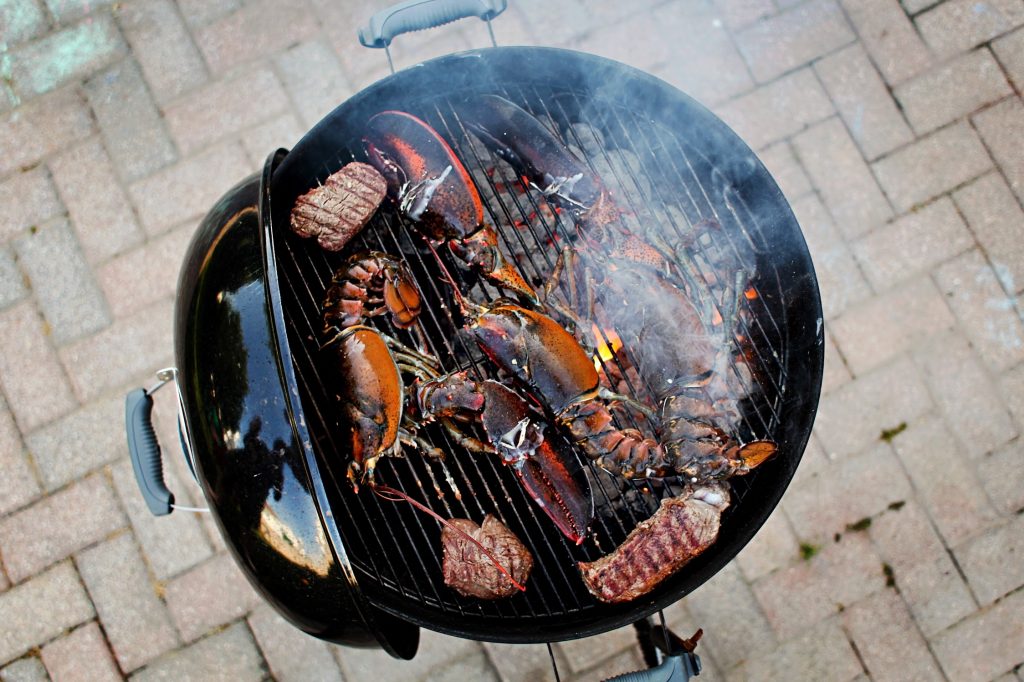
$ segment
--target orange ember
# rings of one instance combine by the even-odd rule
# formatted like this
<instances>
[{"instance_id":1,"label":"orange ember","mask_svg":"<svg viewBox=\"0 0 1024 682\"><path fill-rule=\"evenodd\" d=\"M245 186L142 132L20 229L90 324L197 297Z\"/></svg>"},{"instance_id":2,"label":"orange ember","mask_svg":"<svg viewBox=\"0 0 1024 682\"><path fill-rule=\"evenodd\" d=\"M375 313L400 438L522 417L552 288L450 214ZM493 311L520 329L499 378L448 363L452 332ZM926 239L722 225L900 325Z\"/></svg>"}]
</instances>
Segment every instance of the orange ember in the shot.
<instances>
[{"instance_id":1,"label":"orange ember","mask_svg":"<svg viewBox=\"0 0 1024 682\"><path fill-rule=\"evenodd\" d=\"M754 300L758 298L758 295L756 291L753 287L749 287L744 293L746 300Z\"/></svg>"},{"instance_id":2,"label":"orange ember","mask_svg":"<svg viewBox=\"0 0 1024 682\"><path fill-rule=\"evenodd\" d=\"M596 325L592 325L592 330L595 338L598 339L597 354L593 356L595 367L599 371L601 371L601 364L613 359L618 349L622 348L623 344L621 338L616 334L614 330L609 329L601 330Z\"/></svg>"}]
</instances>

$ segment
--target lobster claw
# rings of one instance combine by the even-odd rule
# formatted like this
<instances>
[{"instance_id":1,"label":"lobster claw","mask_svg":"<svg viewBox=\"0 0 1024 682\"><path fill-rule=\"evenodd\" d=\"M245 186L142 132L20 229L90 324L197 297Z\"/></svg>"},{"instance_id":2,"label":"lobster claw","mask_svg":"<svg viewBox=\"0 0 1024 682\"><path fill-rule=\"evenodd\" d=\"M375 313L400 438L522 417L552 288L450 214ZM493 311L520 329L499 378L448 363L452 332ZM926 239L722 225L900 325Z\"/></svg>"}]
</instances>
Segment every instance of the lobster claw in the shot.
<instances>
[{"instance_id":1,"label":"lobster claw","mask_svg":"<svg viewBox=\"0 0 1024 682\"><path fill-rule=\"evenodd\" d=\"M566 537L578 545L582 543L594 515L593 497L585 471L575 454L562 439L545 437L545 423L542 416L519 394L496 381L488 380L481 385L486 401L481 421L490 440L506 462L513 467L524 489Z\"/></svg>"}]
</instances>

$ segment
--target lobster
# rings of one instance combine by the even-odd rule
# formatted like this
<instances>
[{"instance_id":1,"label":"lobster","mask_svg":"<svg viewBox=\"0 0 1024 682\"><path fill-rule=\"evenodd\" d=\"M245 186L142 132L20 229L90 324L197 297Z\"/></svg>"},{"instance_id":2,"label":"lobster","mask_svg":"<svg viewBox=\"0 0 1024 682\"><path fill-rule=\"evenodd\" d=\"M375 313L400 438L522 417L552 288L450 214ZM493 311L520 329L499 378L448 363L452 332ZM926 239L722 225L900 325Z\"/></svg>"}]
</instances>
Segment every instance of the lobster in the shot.
<instances>
[{"instance_id":1,"label":"lobster","mask_svg":"<svg viewBox=\"0 0 1024 682\"><path fill-rule=\"evenodd\" d=\"M364 324L365 318L388 314L397 329L413 328L420 312L420 294L406 265L383 252L354 253L336 273L324 296L325 334L332 335L326 346L338 346L336 357L344 381L340 383L339 399L350 424L350 449L354 457L348 467L348 478L357 491L360 481L375 488L374 470L380 457L400 455L403 442L418 447L434 458L443 458L443 453L417 434L422 425L438 420L457 443L473 451L496 453L513 469L527 492L570 540L581 543L593 514L592 496L571 471L572 453L564 450L557 439L545 437L545 420L521 395L494 380L474 381L465 372L443 373L436 359ZM466 434L458 418L468 417L479 420L488 438L486 443ZM403 373L415 377L413 385L405 385Z\"/></svg>"},{"instance_id":2,"label":"lobster","mask_svg":"<svg viewBox=\"0 0 1024 682\"><path fill-rule=\"evenodd\" d=\"M636 357L639 375L650 388L659 407L660 426L657 446L631 449L614 458L596 456L597 462L614 473L637 478L682 474L694 482L716 480L747 472L776 452L775 444L762 439L739 445L727 431L729 419L721 419L698 398L698 391L715 381L731 351L733 305L720 335L712 334L694 302L700 292L693 276L677 264L670 246L650 243L629 231L619 219L622 213L597 175L570 151L552 131L524 109L498 96L484 94L456 107L471 132L496 155L507 162L530 186L573 217L579 238L574 249L564 249L544 290L545 299L553 289L568 259L570 306L580 317L601 322L603 327L614 327L622 338L637 340L630 350Z\"/></svg>"},{"instance_id":3,"label":"lobster","mask_svg":"<svg viewBox=\"0 0 1024 682\"><path fill-rule=\"evenodd\" d=\"M451 253L462 262L502 288L529 299L534 298L534 291L511 264L507 262L498 246L497 235L493 227L484 221L483 202L465 167L440 135L425 122L405 112L385 111L375 115L369 120L363 140L368 159L384 177L387 182L389 196L396 204L400 213L413 223L416 230L433 245L447 241Z\"/></svg>"}]
</instances>

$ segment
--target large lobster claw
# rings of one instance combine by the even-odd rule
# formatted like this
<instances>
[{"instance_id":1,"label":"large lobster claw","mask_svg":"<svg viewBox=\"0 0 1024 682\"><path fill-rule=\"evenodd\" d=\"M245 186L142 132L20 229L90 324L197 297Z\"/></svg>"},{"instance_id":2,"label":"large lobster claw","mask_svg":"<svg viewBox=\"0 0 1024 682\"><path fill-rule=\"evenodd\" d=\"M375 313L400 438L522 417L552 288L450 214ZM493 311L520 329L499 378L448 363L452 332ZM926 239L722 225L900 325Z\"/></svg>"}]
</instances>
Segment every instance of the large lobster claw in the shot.
<instances>
[{"instance_id":1,"label":"large lobster claw","mask_svg":"<svg viewBox=\"0 0 1024 682\"><path fill-rule=\"evenodd\" d=\"M610 201L606 201L606 190L596 174L563 144L559 138L533 115L511 102L497 95L474 96L457 106L456 110L467 127L494 153L511 165L519 174L523 175L553 203L571 212L578 218L586 216L593 219L594 214L613 209Z\"/></svg>"},{"instance_id":2,"label":"large lobster claw","mask_svg":"<svg viewBox=\"0 0 1024 682\"><path fill-rule=\"evenodd\" d=\"M522 396L498 382L489 379L481 385L486 400L482 421L489 438L502 457L514 468L521 483L529 495L544 511L564 535L576 544L582 543L594 515L594 506L589 481L575 453L554 433L551 438L545 437L545 423L542 416L528 404Z\"/></svg>"},{"instance_id":3,"label":"large lobster claw","mask_svg":"<svg viewBox=\"0 0 1024 682\"><path fill-rule=\"evenodd\" d=\"M535 301L536 294L515 268L507 262L498 248L496 235L492 227L484 223L484 213L481 198L468 172L449 145L429 124L414 116L402 111L383 111L369 119L363 140L369 160L387 180L389 196L397 203L402 214L415 223L424 236L436 242L449 240L452 254L500 286Z\"/></svg>"}]
</instances>

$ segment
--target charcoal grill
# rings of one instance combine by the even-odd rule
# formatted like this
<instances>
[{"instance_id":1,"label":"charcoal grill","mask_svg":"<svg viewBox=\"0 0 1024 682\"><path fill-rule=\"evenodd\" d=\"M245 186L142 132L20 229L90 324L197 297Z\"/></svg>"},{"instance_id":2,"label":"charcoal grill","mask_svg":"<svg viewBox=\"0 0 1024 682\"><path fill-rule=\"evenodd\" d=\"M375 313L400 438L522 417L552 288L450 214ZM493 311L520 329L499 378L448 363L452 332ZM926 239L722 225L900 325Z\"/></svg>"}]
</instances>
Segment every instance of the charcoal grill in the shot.
<instances>
[{"instance_id":1,"label":"charcoal grill","mask_svg":"<svg viewBox=\"0 0 1024 682\"><path fill-rule=\"evenodd\" d=\"M183 440L198 479L231 549L255 586L291 621L311 634L356 646L380 645L394 655L408 658L416 651L417 625L461 637L502 642L546 642L589 636L638 621L681 598L715 574L749 541L781 498L807 443L819 393L823 360L821 308L813 269L800 229L781 193L759 160L729 128L693 100L655 78L621 64L581 53L547 48L488 48L442 57L389 76L348 100L313 128L292 150L271 153L261 177L247 179L226 195L203 221L183 266L175 323ZM523 492L512 473L496 459L463 452L439 431L424 434L449 454L446 464L463 493L460 501L448 490L441 467L413 451L379 464L378 478L428 505L442 516L476 519L493 512L526 543L537 562L526 593L490 603L462 597L443 585L438 523L408 505L383 500L364 489L356 495L345 480L344 424L333 404L335 376L322 343L321 301L334 271L353 249L373 249L401 255L408 261L425 296L424 330L445 370L468 369L482 378L496 373L460 335L435 263L409 225L392 211L381 210L344 253L329 254L286 228L294 199L352 160L364 160L361 126L380 110L398 109L427 121L446 139L475 178L506 254L514 255L526 280L539 284L550 274L560 247L574 241L574 228L535 192L515 192L516 178L469 135L455 108L464 98L485 93L503 96L542 118L599 173L620 205L668 239L680 240L709 218L722 226L692 248L728 250L754 277L740 326L758 390L743 405L742 439L769 438L779 444L779 454L747 476L730 479L734 497L716 544L647 595L627 604L601 604L586 591L574 563L607 554L679 487L674 480L628 482L588 465L597 511L591 535L579 548L566 541ZM476 300L493 300L500 293L449 262L461 288ZM158 480L139 477L154 511L169 511L170 498ZM138 392L128 428L147 434L148 394ZM154 440L139 452L153 474L160 473ZM581 137L582 123L600 133L601 146ZM402 339L405 333L380 322L381 328Z\"/></svg>"}]
</instances>

